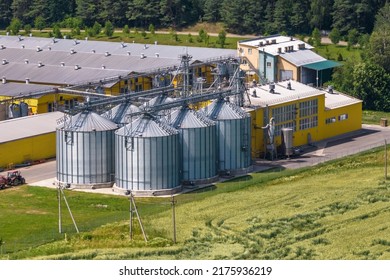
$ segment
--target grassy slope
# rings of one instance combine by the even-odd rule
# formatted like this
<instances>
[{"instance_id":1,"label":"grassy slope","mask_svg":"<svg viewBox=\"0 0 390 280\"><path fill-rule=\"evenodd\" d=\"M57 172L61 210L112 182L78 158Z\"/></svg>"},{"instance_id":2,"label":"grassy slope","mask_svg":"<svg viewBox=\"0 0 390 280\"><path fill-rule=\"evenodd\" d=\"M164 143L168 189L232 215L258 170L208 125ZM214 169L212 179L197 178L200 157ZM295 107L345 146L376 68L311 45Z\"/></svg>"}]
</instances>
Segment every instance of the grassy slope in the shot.
<instances>
[{"instance_id":1,"label":"grassy slope","mask_svg":"<svg viewBox=\"0 0 390 280\"><path fill-rule=\"evenodd\" d=\"M156 201L137 199L137 201L150 242L146 245L143 241L137 226L135 240L130 242L128 236L128 222L124 221L106 225L90 232L77 235L68 235L67 239L6 256L12 258L85 259L390 259L390 185L383 182L383 153L371 152L359 157L355 157L307 170L260 173L239 180L218 185L215 190L196 194L179 195L176 211L178 244L173 245L171 241L172 231L171 211L168 198ZM90 194L80 194L80 198L90 196ZM89 209L85 214L96 211ZM69 197L70 202L74 206L74 201Z\"/></svg>"}]
</instances>

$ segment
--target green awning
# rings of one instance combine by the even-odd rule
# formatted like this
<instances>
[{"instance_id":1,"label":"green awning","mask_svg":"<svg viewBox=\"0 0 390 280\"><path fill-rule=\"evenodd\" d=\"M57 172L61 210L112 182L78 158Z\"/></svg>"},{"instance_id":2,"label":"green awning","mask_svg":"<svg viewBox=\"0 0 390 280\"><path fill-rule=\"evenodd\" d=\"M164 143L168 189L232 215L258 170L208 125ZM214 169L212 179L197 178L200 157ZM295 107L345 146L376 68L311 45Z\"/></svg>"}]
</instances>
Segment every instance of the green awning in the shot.
<instances>
[{"instance_id":1,"label":"green awning","mask_svg":"<svg viewBox=\"0 0 390 280\"><path fill-rule=\"evenodd\" d=\"M341 66L341 63L335 61L329 60L324 60L326 61L322 61L308 64L304 65L303 66L303 67L311 69L318 71L326 69L328 69L336 67Z\"/></svg>"}]
</instances>

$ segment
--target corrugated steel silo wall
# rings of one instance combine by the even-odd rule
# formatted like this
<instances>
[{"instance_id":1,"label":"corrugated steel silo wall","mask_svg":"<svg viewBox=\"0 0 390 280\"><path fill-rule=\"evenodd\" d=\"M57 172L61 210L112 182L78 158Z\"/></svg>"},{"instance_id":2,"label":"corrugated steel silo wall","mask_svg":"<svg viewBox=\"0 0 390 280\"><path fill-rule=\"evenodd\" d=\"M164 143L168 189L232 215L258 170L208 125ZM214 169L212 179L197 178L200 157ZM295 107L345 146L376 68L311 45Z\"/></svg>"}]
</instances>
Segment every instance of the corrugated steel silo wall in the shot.
<instances>
[{"instance_id":1,"label":"corrugated steel silo wall","mask_svg":"<svg viewBox=\"0 0 390 280\"><path fill-rule=\"evenodd\" d=\"M251 165L251 156L250 152L251 146L251 118L248 116L247 118L226 120L221 120L217 121L218 164L219 171L225 171L246 168Z\"/></svg>"},{"instance_id":2,"label":"corrugated steel silo wall","mask_svg":"<svg viewBox=\"0 0 390 280\"><path fill-rule=\"evenodd\" d=\"M180 142L182 150L182 177L183 181L188 182L201 179L206 179L214 177L217 175L217 171L216 140L216 124L211 126L195 128L186 128L180 129Z\"/></svg>"},{"instance_id":3,"label":"corrugated steel silo wall","mask_svg":"<svg viewBox=\"0 0 390 280\"><path fill-rule=\"evenodd\" d=\"M179 134L157 137L128 137L116 134L115 137L115 160L116 166L115 177L116 185L121 188L132 190L158 190L174 188L180 186L180 175L179 138Z\"/></svg>"},{"instance_id":4,"label":"corrugated steel silo wall","mask_svg":"<svg viewBox=\"0 0 390 280\"><path fill-rule=\"evenodd\" d=\"M115 171L114 162L114 131L74 132L61 129L57 129L57 179L61 182L73 184L95 184L112 182L114 178L113 176Z\"/></svg>"}]
</instances>

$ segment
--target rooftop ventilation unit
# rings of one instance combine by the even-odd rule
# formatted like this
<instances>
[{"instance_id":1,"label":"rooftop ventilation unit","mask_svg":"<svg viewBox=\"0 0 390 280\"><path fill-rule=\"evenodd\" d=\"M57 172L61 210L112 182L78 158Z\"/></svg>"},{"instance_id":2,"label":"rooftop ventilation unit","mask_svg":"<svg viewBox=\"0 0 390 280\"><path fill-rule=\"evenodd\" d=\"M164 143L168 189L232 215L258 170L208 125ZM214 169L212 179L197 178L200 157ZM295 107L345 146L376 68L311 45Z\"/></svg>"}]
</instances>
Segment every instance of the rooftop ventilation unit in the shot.
<instances>
[{"instance_id":1,"label":"rooftop ventilation unit","mask_svg":"<svg viewBox=\"0 0 390 280\"><path fill-rule=\"evenodd\" d=\"M75 39L74 41L74 45L80 44L79 43L79 41Z\"/></svg>"},{"instance_id":2,"label":"rooftop ventilation unit","mask_svg":"<svg viewBox=\"0 0 390 280\"><path fill-rule=\"evenodd\" d=\"M333 90L333 86L331 85L329 85L327 89L328 91L328 93L333 94L334 92Z\"/></svg>"},{"instance_id":3,"label":"rooftop ventilation unit","mask_svg":"<svg viewBox=\"0 0 390 280\"><path fill-rule=\"evenodd\" d=\"M282 52L282 48L278 48L278 51L276 52L281 53Z\"/></svg>"},{"instance_id":4,"label":"rooftop ventilation unit","mask_svg":"<svg viewBox=\"0 0 390 280\"><path fill-rule=\"evenodd\" d=\"M146 57L144 53L141 53L141 59L147 58Z\"/></svg>"},{"instance_id":5,"label":"rooftop ventilation unit","mask_svg":"<svg viewBox=\"0 0 390 280\"><path fill-rule=\"evenodd\" d=\"M77 64L77 65L74 66L74 70L78 70L82 68Z\"/></svg>"},{"instance_id":6,"label":"rooftop ventilation unit","mask_svg":"<svg viewBox=\"0 0 390 280\"><path fill-rule=\"evenodd\" d=\"M88 41L88 37L85 37L85 41Z\"/></svg>"},{"instance_id":7,"label":"rooftop ventilation unit","mask_svg":"<svg viewBox=\"0 0 390 280\"><path fill-rule=\"evenodd\" d=\"M92 53L96 53L96 50L94 49L91 50Z\"/></svg>"},{"instance_id":8,"label":"rooftop ventilation unit","mask_svg":"<svg viewBox=\"0 0 390 280\"><path fill-rule=\"evenodd\" d=\"M49 45L48 50L51 50L51 46L50 47Z\"/></svg>"},{"instance_id":9,"label":"rooftop ventilation unit","mask_svg":"<svg viewBox=\"0 0 390 280\"><path fill-rule=\"evenodd\" d=\"M145 43L144 48L145 49L149 48L148 47Z\"/></svg>"},{"instance_id":10,"label":"rooftop ventilation unit","mask_svg":"<svg viewBox=\"0 0 390 280\"><path fill-rule=\"evenodd\" d=\"M57 41L55 37L54 38L53 36L52 41L54 44L58 42Z\"/></svg>"},{"instance_id":11,"label":"rooftop ventilation unit","mask_svg":"<svg viewBox=\"0 0 390 280\"><path fill-rule=\"evenodd\" d=\"M23 45L22 43L21 48L24 49L25 47L24 43Z\"/></svg>"},{"instance_id":12,"label":"rooftop ventilation unit","mask_svg":"<svg viewBox=\"0 0 390 280\"><path fill-rule=\"evenodd\" d=\"M154 41L154 44L157 45L158 45L158 41Z\"/></svg>"},{"instance_id":13,"label":"rooftop ventilation unit","mask_svg":"<svg viewBox=\"0 0 390 280\"><path fill-rule=\"evenodd\" d=\"M106 69L106 67L107 66L103 65L102 64L101 69Z\"/></svg>"},{"instance_id":14,"label":"rooftop ventilation unit","mask_svg":"<svg viewBox=\"0 0 390 280\"><path fill-rule=\"evenodd\" d=\"M30 62L28 61L30 60L26 59L24 60L25 64L28 64Z\"/></svg>"},{"instance_id":15,"label":"rooftop ventilation unit","mask_svg":"<svg viewBox=\"0 0 390 280\"><path fill-rule=\"evenodd\" d=\"M276 42L276 39L272 39L271 42L271 44L276 44L277 40Z\"/></svg>"},{"instance_id":16,"label":"rooftop ventilation unit","mask_svg":"<svg viewBox=\"0 0 390 280\"><path fill-rule=\"evenodd\" d=\"M2 43L0 46L0 49L5 49L5 47Z\"/></svg>"},{"instance_id":17,"label":"rooftop ventilation unit","mask_svg":"<svg viewBox=\"0 0 390 280\"><path fill-rule=\"evenodd\" d=\"M124 48L126 47L126 44L123 42L121 42L121 47Z\"/></svg>"},{"instance_id":18,"label":"rooftop ventilation unit","mask_svg":"<svg viewBox=\"0 0 390 280\"><path fill-rule=\"evenodd\" d=\"M264 44L263 40L262 42L261 40L259 43L259 46L263 46Z\"/></svg>"},{"instance_id":19,"label":"rooftop ventilation unit","mask_svg":"<svg viewBox=\"0 0 390 280\"><path fill-rule=\"evenodd\" d=\"M8 61L6 59L2 59L2 65L4 65L8 64Z\"/></svg>"},{"instance_id":20,"label":"rooftop ventilation unit","mask_svg":"<svg viewBox=\"0 0 390 280\"><path fill-rule=\"evenodd\" d=\"M106 50L105 55L107 57L111 55L108 51L107 52Z\"/></svg>"},{"instance_id":21,"label":"rooftop ventilation unit","mask_svg":"<svg viewBox=\"0 0 390 280\"><path fill-rule=\"evenodd\" d=\"M75 54L76 52L73 48L70 50L70 54Z\"/></svg>"},{"instance_id":22,"label":"rooftop ventilation unit","mask_svg":"<svg viewBox=\"0 0 390 280\"><path fill-rule=\"evenodd\" d=\"M298 49L301 50L305 49L305 43L300 43L302 44L298 44Z\"/></svg>"},{"instance_id":23,"label":"rooftop ventilation unit","mask_svg":"<svg viewBox=\"0 0 390 280\"><path fill-rule=\"evenodd\" d=\"M25 81L26 84L29 84L30 83L30 79L28 78L26 78Z\"/></svg>"},{"instance_id":24,"label":"rooftop ventilation unit","mask_svg":"<svg viewBox=\"0 0 390 280\"><path fill-rule=\"evenodd\" d=\"M292 90L291 84L290 80L287 84L287 88L288 90Z\"/></svg>"},{"instance_id":25,"label":"rooftop ventilation unit","mask_svg":"<svg viewBox=\"0 0 390 280\"><path fill-rule=\"evenodd\" d=\"M159 53L155 53L156 58L160 57L159 56Z\"/></svg>"},{"instance_id":26,"label":"rooftop ventilation unit","mask_svg":"<svg viewBox=\"0 0 390 280\"><path fill-rule=\"evenodd\" d=\"M276 84L272 83L270 84L269 85L269 92L273 94L275 93L275 85Z\"/></svg>"},{"instance_id":27,"label":"rooftop ventilation unit","mask_svg":"<svg viewBox=\"0 0 390 280\"><path fill-rule=\"evenodd\" d=\"M3 76L2 79L2 84L6 84L7 81L5 76Z\"/></svg>"},{"instance_id":28,"label":"rooftop ventilation unit","mask_svg":"<svg viewBox=\"0 0 390 280\"><path fill-rule=\"evenodd\" d=\"M39 45L38 47L37 45L36 50L38 52L42 51L42 49Z\"/></svg>"},{"instance_id":29,"label":"rooftop ventilation unit","mask_svg":"<svg viewBox=\"0 0 390 280\"><path fill-rule=\"evenodd\" d=\"M129 51L127 51L127 55L130 56L131 54L131 52Z\"/></svg>"},{"instance_id":30,"label":"rooftop ventilation unit","mask_svg":"<svg viewBox=\"0 0 390 280\"><path fill-rule=\"evenodd\" d=\"M18 35L18 40L21 41L24 39L20 36L22 35Z\"/></svg>"},{"instance_id":31,"label":"rooftop ventilation unit","mask_svg":"<svg viewBox=\"0 0 390 280\"><path fill-rule=\"evenodd\" d=\"M62 68L63 67L65 66L65 62L61 62L60 64Z\"/></svg>"},{"instance_id":32,"label":"rooftop ventilation unit","mask_svg":"<svg viewBox=\"0 0 390 280\"><path fill-rule=\"evenodd\" d=\"M40 60L38 63L38 68L45 66L44 65Z\"/></svg>"}]
</instances>

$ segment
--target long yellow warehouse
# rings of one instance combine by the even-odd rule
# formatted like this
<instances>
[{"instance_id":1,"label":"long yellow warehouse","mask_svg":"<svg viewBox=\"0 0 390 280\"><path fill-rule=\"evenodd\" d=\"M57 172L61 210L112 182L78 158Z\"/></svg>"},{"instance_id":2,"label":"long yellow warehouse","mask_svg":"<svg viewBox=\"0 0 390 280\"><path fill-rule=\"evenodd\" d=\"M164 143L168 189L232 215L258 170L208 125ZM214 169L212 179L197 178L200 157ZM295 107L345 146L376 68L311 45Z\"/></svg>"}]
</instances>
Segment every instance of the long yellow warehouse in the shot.
<instances>
[{"instance_id":1,"label":"long yellow warehouse","mask_svg":"<svg viewBox=\"0 0 390 280\"><path fill-rule=\"evenodd\" d=\"M49 158L55 157L56 153L55 140L55 136L57 124L57 120L63 117L63 113L57 112L50 112L52 113L47 113L2 121L0 123L0 167L4 168L11 167L16 164L26 163Z\"/></svg>"},{"instance_id":2,"label":"long yellow warehouse","mask_svg":"<svg viewBox=\"0 0 390 280\"><path fill-rule=\"evenodd\" d=\"M337 92L330 88L326 90L311 87L295 81L282 81L284 82L275 83L259 86L253 86L249 89L250 93L250 101L252 108L250 112L252 116L252 157L262 157L266 153L276 152L282 146L282 141L281 132L283 128L291 128L293 131L293 146L302 146L323 140L332 137L361 129L362 111L362 101L347 95ZM270 130L273 137L270 138Z\"/></svg>"}]
</instances>

